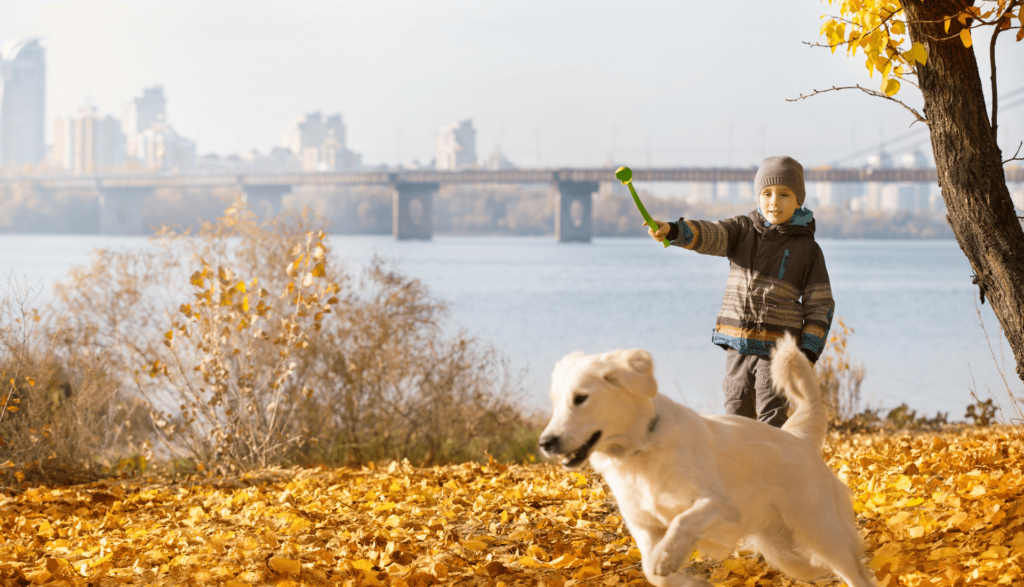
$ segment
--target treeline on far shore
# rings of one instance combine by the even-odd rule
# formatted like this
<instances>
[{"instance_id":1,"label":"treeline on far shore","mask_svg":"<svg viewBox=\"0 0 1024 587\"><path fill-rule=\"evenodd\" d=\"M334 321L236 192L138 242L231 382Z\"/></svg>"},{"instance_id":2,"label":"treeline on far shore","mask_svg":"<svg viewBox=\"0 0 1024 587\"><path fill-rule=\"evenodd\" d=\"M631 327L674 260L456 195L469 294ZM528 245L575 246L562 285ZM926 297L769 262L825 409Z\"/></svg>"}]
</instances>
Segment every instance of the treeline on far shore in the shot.
<instances>
[{"instance_id":1,"label":"treeline on far shore","mask_svg":"<svg viewBox=\"0 0 1024 587\"><path fill-rule=\"evenodd\" d=\"M459 235L480 234L535 236L554 235L555 195L547 185L472 185L443 187L433 200L434 233ZM99 232L99 215L95 192L84 191L40 192L21 186L0 186L0 233L86 234ZM328 230L334 234L390 234L392 227L392 192L387 186L342 187L305 185L283 199L287 208L308 208L328 221ZM923 211L879 212L816 208L817 238L886 239L933 239L954 237L942 214ZM143 226L151 227L166 225L198 228L202 221L215 219L234 195L232 188L173 189L158 189L143 202ZM594 202L594 235L598 237L642 236L646 231L630 197L621 195L596 195ZM640 191L646 206L655 218L672 220L681 217L715 220L748 213L754 203L717 202L693 204L677 198L660 197Z\"/></svg>"}]
</instances>

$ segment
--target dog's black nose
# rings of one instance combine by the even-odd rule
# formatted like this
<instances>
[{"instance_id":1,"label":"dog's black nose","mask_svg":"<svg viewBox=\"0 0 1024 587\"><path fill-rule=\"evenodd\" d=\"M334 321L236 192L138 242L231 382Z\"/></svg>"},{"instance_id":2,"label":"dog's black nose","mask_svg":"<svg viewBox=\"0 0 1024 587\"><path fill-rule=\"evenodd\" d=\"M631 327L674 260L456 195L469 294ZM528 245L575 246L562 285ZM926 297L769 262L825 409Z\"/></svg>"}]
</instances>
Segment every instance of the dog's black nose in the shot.
<instances>
[{"instance_id":1,"label":"dog's black nose","mask_svg":"<svg viewBox=\"0 0 1024 587\"><path fill-rule=\"evenodd\" d=\"M539 445L543 451L549 454L558 454L560 439L558 436L550 435L542 436L539 440Z\"/></svg>"}]
</instances>

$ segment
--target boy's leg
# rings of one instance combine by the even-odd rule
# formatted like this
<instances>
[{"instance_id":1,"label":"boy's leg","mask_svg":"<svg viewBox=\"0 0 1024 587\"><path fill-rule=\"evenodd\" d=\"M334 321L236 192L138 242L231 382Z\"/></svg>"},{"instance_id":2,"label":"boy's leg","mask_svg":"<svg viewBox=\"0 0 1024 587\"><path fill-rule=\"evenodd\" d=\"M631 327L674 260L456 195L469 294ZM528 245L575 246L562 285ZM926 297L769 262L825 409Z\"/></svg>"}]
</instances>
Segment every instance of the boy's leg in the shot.
<instances>
[{"instance_id":1,"label":"boy's leg","mask_svg":"<svg viewBox=\"0 0 1024 587\"><path fill-rule=\"evenodd\" d=\"M772 383L770 371L770 358L758 356L758 361L754 369L756 378L755 387L757 419L761 421L776 427L781 427L788 419L789 404L784 391L775 389Z\"/></svg>"},{"instance_id":2,"label":"boy's leg","mask_svg":"<svg viewBox=\"0 0 1024 587\"><path fill-rule=\"evenodd\" d=\"M739 354L735 349L727 348L726 371L723 383L723 390L725 394L725 400L724 404L726 413L752 418L756 418L754 367L756 363L757 356Z\"/></svg>"}]
</instances>

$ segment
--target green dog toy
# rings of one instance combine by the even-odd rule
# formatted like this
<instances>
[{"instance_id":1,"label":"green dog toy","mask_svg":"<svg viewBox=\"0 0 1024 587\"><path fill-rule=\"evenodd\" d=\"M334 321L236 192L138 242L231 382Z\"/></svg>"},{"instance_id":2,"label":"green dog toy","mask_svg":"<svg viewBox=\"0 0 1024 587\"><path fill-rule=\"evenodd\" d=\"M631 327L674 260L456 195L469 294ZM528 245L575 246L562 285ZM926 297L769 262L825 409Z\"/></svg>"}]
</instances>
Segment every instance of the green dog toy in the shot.
<instances>
[{"instance_id":1,"label":"green dog toy","mask_svg":"<svg viewBox=\"0 0 1024 587\"><path fill-rule=\"evenodd\" d=\"M615 172L615 176L623 185L627 185L632 195L634 201L645 221L647 225L657 232L658 226L647 211L638 196L631 182L632 178L632 171L627 167L620 167ZM670 241L666 238L662 240L664 248L670 246Z\"/></svg>"}]
</instances>

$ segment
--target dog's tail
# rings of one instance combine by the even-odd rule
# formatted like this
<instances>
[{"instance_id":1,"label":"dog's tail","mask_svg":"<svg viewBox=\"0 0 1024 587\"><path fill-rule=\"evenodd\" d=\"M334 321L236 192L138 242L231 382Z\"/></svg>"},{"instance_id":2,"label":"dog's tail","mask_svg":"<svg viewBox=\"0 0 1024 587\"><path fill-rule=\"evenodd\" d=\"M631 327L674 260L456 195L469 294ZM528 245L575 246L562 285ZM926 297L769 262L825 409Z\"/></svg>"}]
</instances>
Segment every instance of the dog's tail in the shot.
<instances>
[{"instance_id":1,"label":"dog's tail","mask_svg":"<svg viewBox=\"0 0 1024 587\"><path fill-rule=\"evenodd\" d=\"M812 364L799 349L795 338L791 334L787 334L778 341L772 353L771 366L771 376L775 386L785 392L790 403L794 407L794 411L782 428L796 436L804 438L817 448L823 445L827 429L827 410L822 400L818 383Z\"/></svg>"}]
</instances>

